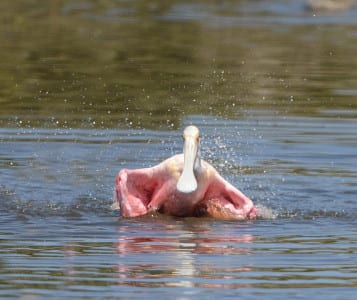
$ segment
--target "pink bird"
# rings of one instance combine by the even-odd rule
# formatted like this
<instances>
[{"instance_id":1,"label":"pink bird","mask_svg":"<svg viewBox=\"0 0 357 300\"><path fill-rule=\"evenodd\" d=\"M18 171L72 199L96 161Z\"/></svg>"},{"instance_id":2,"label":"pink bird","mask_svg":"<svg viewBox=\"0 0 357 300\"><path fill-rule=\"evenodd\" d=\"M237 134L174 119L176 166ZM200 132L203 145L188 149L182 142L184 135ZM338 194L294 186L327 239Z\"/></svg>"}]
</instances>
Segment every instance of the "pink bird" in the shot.
<instances>
[{"instance_id":1,"label":"pink bird","mask_svg":"<svg viewBox=\"0 0 357 300\"><path fill-rule=\"evenodd\" d=\"M183 153L170 157L154 167L132 170L122 169L116 178L114 197L114 205L119 208L122 216L129 217L144 215L150 212L157 212L169 215L182 217L197 216L209 216L221 219L235 219L239 220L254 219L257 214L257 210L252 201L241 192L220 176L218 172L207 162L201 159L199 149L199 129L194 126L187 126L183 133L184 144Z\"/></svg>"}]
</instances>

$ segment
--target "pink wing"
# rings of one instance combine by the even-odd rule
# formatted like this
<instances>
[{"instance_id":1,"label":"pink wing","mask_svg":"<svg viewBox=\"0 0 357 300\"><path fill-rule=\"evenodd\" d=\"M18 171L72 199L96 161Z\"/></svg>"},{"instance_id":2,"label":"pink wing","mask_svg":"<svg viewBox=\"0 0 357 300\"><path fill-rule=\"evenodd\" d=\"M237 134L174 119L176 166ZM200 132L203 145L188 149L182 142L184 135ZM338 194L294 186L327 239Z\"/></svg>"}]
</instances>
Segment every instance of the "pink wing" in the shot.
<instances>
[{"instance_id":1,"label":"pink wing","mask_svg":"<svg viewBox=\"0 0 357 300\"><path fill-rule=\"evenodd\" d=\"M169 161L167 160L153 167L133 170L124 169L120 171L116 179L114 199L120 209L121 215L134 217L146 214L150 210L156 211L162 204L162 202L166 200L168 194L173 193L171 186L172 184L172 175L167 167Z\"/></svg>"},{"instance_id":2,"label":"pink wing","mask_svg":"<svg viewBox=\"0 0 357 300\"><path fill-rule=\"evenodd\" d=\"M121 215L126 216L137 216L146 214L148 210L147 207L151 199L153 193L158 183L155 174L156 173L154 168L146 168L133 170L124 169L120 171L116 179L114 198L120 209Z\"/></svg>"},{"instance_id":3,"label":"pink wing","mask_svg":"<svg viewBox=\"0 0 357 300\"><path fill-rule=\"evenodd\" d=\"M240 191L233 186L217 173L216 173L209 186L205 195L206 209L207 214L220 219L237 219L256 218L256 209L252 201Z\"/></svg>"}]
</instances>

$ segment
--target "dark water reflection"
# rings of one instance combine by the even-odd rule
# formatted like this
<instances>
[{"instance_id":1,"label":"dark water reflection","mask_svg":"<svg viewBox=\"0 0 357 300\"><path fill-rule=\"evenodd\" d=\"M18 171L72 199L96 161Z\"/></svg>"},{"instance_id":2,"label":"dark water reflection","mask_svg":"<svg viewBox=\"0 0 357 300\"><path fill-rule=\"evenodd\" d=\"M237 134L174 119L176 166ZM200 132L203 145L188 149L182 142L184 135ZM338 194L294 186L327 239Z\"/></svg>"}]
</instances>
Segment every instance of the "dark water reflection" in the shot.
<instances>
[{"instance_id":1,"label":"dark water reflection","mask_svg":"<svg viewBox=\"0 0 357 300\"><path fill-rule=\"evenodd\" d=\"M319 12L307 10L305 1L228 1L220 3L209 1L177 1L163 2L131 1L125 2L52 0L40 4L18 1L1 9L3 15L0 52L1 104L0 121L2 126L57 127L95 127L108 128L127 126L151 128L178 128L182 115L203 113L233 118L244 113L245 109L272 109L284 114L319 115L322 109L355 109L352 116L356 116L356 28L356 8L337 12Z\"/></svg>"},{"instance_id":2,"label":"dark water reflection","mask_svg":"<svg viewBox=\"0 0 357 300\"><path fill-rule=\"evenodd\" d=\"M335 10L310 8L307 1L257 0L253 1L94 1L55 0L0 2L0 299L139 299L235 298L254 299L261 297L276 299L354 299L357 282L356 255L357 229L357 105L356 6ZM208 219L176 219L156 215L132 219L119 218L110 208L114 178L119 169L151 166L182 149L181 129L192 122L202 130L202 155L230 181L252 198L260 208L261 218L248 222L225 222Z\"/></svg>"}]
</instances>

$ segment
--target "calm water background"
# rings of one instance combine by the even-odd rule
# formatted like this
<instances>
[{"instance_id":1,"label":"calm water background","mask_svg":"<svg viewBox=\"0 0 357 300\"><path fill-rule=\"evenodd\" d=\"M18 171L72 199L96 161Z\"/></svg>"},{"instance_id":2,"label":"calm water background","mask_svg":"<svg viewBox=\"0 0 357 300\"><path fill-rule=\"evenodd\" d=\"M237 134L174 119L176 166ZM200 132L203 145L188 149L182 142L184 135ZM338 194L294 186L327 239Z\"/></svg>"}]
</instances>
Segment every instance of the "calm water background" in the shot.
<instances>
[{"instance_id":1,"label":"calm water background","mask_svg":"<svg viewBox=\"0 0 357 300\"><path fill-rule=\"evenodd\" d=\"M357 288L357 11L355 6L336 11L314 9L302 0L222 1L76 1L72 0L32 1L0 2L0 299L186 299L190 298L209 299L239 298L250 299L355 299ZM262 216L254 222L228 222L194 218L180 219L159 216L125 219L110 210L114 178L121 167L136 168L153 165L182 150L181 129L191 123L198 125L202 133L202 155L230 181L253 199L260 208Z\"/></svg>"}]
</instances>

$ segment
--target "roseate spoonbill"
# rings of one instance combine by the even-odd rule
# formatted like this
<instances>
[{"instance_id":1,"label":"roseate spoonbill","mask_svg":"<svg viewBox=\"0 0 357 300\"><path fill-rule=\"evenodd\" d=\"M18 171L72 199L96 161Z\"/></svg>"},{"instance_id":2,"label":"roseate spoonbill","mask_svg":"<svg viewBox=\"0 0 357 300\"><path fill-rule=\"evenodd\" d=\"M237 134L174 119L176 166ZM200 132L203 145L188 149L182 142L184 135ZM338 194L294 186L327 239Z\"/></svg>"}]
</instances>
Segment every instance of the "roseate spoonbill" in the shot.
<instances>
[{"instance_id":1,"label":"roseate spoonbill","mask_svg":"<svg viewBox=\"0 0 357 300\"><path fill-rule=\"evenodd\" d=\"M183 154L174 155L154 167L132 170L122 169L116 177L114 196L114 205L118 207L122 216L133 217L156 211L164 214L183 217L188 216L209 216L221 219L252 219L256 217L257 210L251 200L228 182L221 177L214 167L200 157L199 144L199 129L192 125L185 128L183 135L184 143Z\"/></svg>"}]
</instances>

